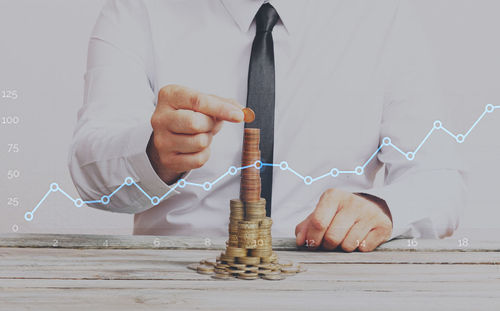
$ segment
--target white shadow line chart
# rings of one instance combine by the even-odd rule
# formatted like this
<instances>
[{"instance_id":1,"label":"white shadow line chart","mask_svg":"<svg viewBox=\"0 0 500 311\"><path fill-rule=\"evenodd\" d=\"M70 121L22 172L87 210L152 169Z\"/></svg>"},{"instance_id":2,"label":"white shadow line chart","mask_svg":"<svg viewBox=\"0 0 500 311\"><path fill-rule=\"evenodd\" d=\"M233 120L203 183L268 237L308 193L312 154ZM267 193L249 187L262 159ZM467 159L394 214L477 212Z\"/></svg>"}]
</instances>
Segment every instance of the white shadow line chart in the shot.
<instances>
[{"instance_id":1,"label":"white shadow line chart","mask_svg":"<svg viewBox=\"0 0 500 311\"><path fill-rule=\"evenodd\" d=\"M390 137L386 137L382 139L382 143L367 161L351 170L342 170L334 168L322 175L314 178L310 176L304 176L289 166L285 160L279 163L265 163L258 161L251 165L240 167L231 166L225 173L213 181L207 181L203 183L196 183L181 179L176 182L163 196L151 196L147 193L136 183L132 177L126 177L121 185L108 195L104 195L99 200L84 201L79 198L74 198L61 189L57 183L52 183L46 193L32 211L26 212L24 218L28 222L33 220L35 213L47 198L53 193L59 192L71 201L77 207L81 207L86 204L101 204L105 205L109 204L113 196L124 187L135 187L145 195L150 201L153 206L156 206L172 192L178 188L182 189L188 186L199 187L206 191L210 191L212 187L223 179L228 176L234 176L241 171L250 168L260 169L267 166L272 167L278 167L284 171L288 171L303 181L305 185L310 185L313 183L328 177L336 178L341 175L350 174L360 176L364 174L365 169L370 163L384 147L388 147L392 148L398 152L409 161L413 161L419 151L432 135L435 131L442 131L454 139L457 143L462 144L474 129L487 114L493 113L496 109L500 109L500 106L495 106L488 103L483 112L465 134L454 134L444 127L441 121L437 120L433 123L433 126L415 150L406 152L402 150L397 146L393 144Z\"/></svg>"}]
</instances>

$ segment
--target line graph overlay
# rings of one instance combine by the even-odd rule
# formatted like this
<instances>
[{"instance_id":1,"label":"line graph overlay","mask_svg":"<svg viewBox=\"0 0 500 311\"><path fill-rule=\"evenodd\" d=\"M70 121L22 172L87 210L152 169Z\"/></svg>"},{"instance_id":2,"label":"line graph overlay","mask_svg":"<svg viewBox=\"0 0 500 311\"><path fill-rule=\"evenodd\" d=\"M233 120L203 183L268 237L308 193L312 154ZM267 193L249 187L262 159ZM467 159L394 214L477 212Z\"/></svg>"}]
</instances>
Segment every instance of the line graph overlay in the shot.
<instances>
[{"instance_id":1,"label":"line graph overlay","mask_svg":"<svg viewBox=\"0 0 500 311\"><path fill-rule=\"evenodd\" d=\"M251 168L261 169L263 167L278 167L283 171L287 171L294 175L303 181L305 185L310 185L325 178L330 177L335 178L341 175L351 174L360 176L364 174L364 170L384 147L389 147L394 149L409 161L413 161L419 151L423 146L435 132L440 130L447 134L460 144L464 143L466 139L477 125L483 120L486 115L492 113L500 107L488 104L482 113L465 134L454 134L446 128L445 128L440 120L436 120L433 124L433 126L415 150L406 152L393 144L390 137L383 138L382 143L379 147L363 165L357 167L353 170L340 170L337 168L333 168L328 172L318 177L304 176L289 166L285 160L279 163L264 163L260 161L256 161L253 165L249 165L240 167L231 166L226 172L211 182L207 181L203 183L196 183L181 179L171 186L170 190L161 196L151 196L140 186L136 183L132 177L126 177L123 183L108 195L104 195L98 200L84 201L79 198L74 198L61 189L57 183L52 183L48 190L33 210L26 212L24 218L29 222L33 220L35 213L47 198L53 193L58 192L70 200L77 207L81 207L86 204L99 204L108 205L115 194L125 187L135 187L147 197L153 206L156 206L178 188L182 189L187 186L198 187L208 191L212 190L213 186L228 176L234 176L239 172L246 169Z\"/></svg>"}]
</instances>

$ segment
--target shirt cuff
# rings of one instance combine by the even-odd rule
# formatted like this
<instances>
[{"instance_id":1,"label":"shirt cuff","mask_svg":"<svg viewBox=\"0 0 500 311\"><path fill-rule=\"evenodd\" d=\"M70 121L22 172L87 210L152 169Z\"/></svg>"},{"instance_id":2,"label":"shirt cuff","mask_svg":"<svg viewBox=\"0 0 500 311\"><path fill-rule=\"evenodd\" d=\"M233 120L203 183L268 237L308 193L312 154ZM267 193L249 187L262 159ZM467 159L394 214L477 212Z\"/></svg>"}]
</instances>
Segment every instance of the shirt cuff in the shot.
<instances>
[{"instance_id":1,"label":"shirt cuff","mask_svg":"<svg viewBox=\"0 0 500 311\"><path fill-rule=\"evenodd\" d=\"M161 198L168 193L168 194L164 199L171 197L180 193L175 188L175 186L169 186L160 178L152 166L146 151L151 136L153 132L152 128L149 124L138 126L133 132L132 130L127 149L127 161L131 167L131 171L134 172L134 179L137 185L141 187L150 197L156 197Z\"/></svg>"},{"instance_id":2,"label":"shirt cuff","mask_svg":"<svg viewBox=\"0 0 500 311\"><path fill-rule=\"evenodd\" d=\"M392 233L389 239L390 240L397 238L403 238L408 237L411 230L411 224L412 220L408 216L408 212L404 210L405 208L405 200L401 201L395 196L390 194L391 190L386 187L377 188L369 190L363 191L361 192L378 198L385 201L390 211L393 225Z\"/></svg>"}]
</instances>

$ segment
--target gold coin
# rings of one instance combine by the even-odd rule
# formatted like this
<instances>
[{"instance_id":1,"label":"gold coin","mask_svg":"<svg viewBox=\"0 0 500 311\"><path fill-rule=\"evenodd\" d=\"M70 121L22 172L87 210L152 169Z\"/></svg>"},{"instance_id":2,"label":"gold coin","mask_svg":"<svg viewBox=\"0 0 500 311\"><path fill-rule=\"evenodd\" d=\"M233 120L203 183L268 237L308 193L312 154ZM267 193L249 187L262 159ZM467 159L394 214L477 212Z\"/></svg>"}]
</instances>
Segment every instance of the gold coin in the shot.
<instances>
[{"instance_id":1,"label":"gold coin","mask_svg":"<svg viewBox=\"0 0 500 311\"><path fill-rule=\"evenodd\" d=\"M213 271L205 271L197 270L197 273L207 275L212 275L213 273Z\"/></svg>"},{"instance_id":2,"label":"gold coin","mask_svg":"<svg viewBox=\"0 0 500 311\"><path fill-rule=\"evenodd\" d=\"M251 276L256 276L257 274L257 272L250 271L246 271L239 274Z\"/></svg>"},{"instance_id":3,"label":"gold coin","mask_svg":"<svg viewBox=\"0 0 500 311\"><path fill-rule=\"evenodd\" d=\"M247 250L243 248L232 247L228 246L226 249L226 256L231 257L243 257L247 255Z\"/></svg>"},{"instance_id":4,"label":"gold coin","mask_svg":"<svg viewBox=\"0 0 500 311\"><path fill-rule=\"evenodd\" d=\"M216 265L215 268L222 269L228 268L229 266L228 264L224 264L220 263Z\"/></svg>"},{"instance_id":5,"label":"gold coin","mask_svg":"<svg viewBox=\"0 0 500 311\"><path fill-rule=\"evenodd\" d=\"M247 280L255 280L259 278L258 276L246 276L238 275L239 280L240 279Z\"/></svg>"},{"instance_id":6,"label":"gold coin","mask_svg":"<svg viewBox=\"0 0 500 311\"><path fill-rule=\"evenodd\" d=\"M207 272L212 273L214 271L214 267L213 266L199 265L197 268L197 272L201 273L203 272Z\"/></svg>"},{"instance_id":7,"label":"gold coin","mask_svg":"<svg viewBox=\"0 0 500 311\"><path fill-rule=\"evenodd\" d=\"M256 272L260 269L256 266L246 266L244 270L246 271L255 272Z\"/></svg>"},{"instance_id":8,"label":"gold coin","mask_svg":"<svg viewBox=\"0 0 500 311\"><path fill-rule=\"evenodd\" d=\"M233 263L229 265L231 267L237 269L245 269L246 267L246 265L244 264Z\"/></svg>"},{"instance_id":9,"label":"gold coin","mask_svg":"<svg viewBox=\"0 0 500 311\"><path fill-rule=\"evenodd\" d=\"M215 268L214 271L214 273L219 274L224 274L228 275L230 273L228 272L224 269L219 268Z\"/></svg>"},{"instance_id":10,"label":"gold coin","mask_svg":"<svg viewBox=\"0 0 500 311\"><path fill-rule=\"evenodd\" d=\"M247 280L254 280L258 278L259 277L257 273L251 272L244 272L246 273L242 273L238 274L238 278L244 279Z\"/></svg>"},{"instance_id":11,"label":"gold coin","mask_svg":"<svg viewBox=\"0 0 500 311\"><path fill-rule=\"evenodd\" d=\"M271 280L275 281L282 280L286 279L286 277L280 274L266 274L260 277L265 280Z\"/></svg>"},{"instance_id":12,"label":"gold coin","mask_svg":"<svg viewBox=\"0 0 500 311\"><path fill-rule=\"evenodd\" d=\"M191 263L193 264L190 264L186 267L191 270L195 270L195 272L200 264L196 263Z\"/></svg>"},{"instance_id":13,"label":"gold coin","mask_svg":"<svg viewBox=\"0 0 500 311\"><path fill-rule=\"evenodd\" d=\"M299 269L295 267L283 267L282 265L281 270L281 272L285 274L295 274L299 272Z\"/></svg>"},{"instance_id":14,"label":"gold coin","mask_svg":"<svg viewBox=\"0 0 500 311\"><path fill-rule=\"evenodd\" d=\"M264 274L269 275L281 275L281 271L279 270L271 270L269 271L268 271ZM259 273L260 275L260 272Z\"/></svg>"},{"instance_id":15,"label":"gold coin","mask_svg":"<svg viewBox=\"0 0 500 311\"><path fill-rule=\"evenodd\" d=\"M242 109L244 114L244 119L245 123L250 123L254 121L255 119L255 113L252 109L247 107Z\"/></svg>"},{"instance_id":16,"label":"gold coin","mask_svg":"<svg viewBox=\"0 0 500 311\"><path fill-rule=\"evenodd\" d=\"M273 274L277 274L276 273L272 271L274 270L267 269L259 269L258 272L259 275Z\"/></svg>"},{"instance_id":17,"label":"gold coin","mask_svg":"<svg viewBox=\"0 0 500 311\"><path fill-rule=\"evenodd\" d=\"M225 280L229 280L233 279L233 277L227 274L216 274L211 276L214 279Z\"/></svg>"},{"instance_id":18,"label":"gold coin","mask_svg":"<svg viewBox=\"0 0 500 311\"><path fill-rule=\"evenodd\" d=\"M215 260L211 259L205 259L204 262L205 265L209 265L214 266L217 264Z\"/></svg>"},{"instance_id":19,"label":"gold coin","mask_svg":"<svg viewBox=\"0 0 500 311\"><path fill-rule=\"evenodd\" d=\"M268 263L263 263L256 266L260 267L258 268L265 269L272 269L273 265Z\"/></svg>"},{"instance_id":20,"label":"gold coin","mask_svg":"<svg viewBox=\"0 0 500 311\"><path fill-rule=\"evenodd\" d=\"M286 261L280 261L279 264L283 267L289 267L293 266L293 262L289 260L284 260Z\"/></svg>"},{"instance_id":21,"label":"gold coin","mask_svg":"<svg viewBox=\"0 0 500 311\"><path fill-rule=\"evenodd\" d=\"M238 259L237 257L238 263L240 263L248 265L256 265L260 264L260 257L239 257Z\"/></svg>"}]
</instances>

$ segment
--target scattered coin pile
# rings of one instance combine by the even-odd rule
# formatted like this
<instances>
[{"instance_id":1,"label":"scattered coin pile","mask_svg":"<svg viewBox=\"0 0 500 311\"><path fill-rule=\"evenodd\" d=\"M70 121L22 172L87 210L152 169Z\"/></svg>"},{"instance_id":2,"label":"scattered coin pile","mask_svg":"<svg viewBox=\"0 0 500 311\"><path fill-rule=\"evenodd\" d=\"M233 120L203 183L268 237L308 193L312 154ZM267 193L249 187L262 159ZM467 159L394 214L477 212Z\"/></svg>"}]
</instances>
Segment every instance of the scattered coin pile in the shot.
<instances>
[{"instance_id":1,"label":"scattered coin pile","mask_svg":"<svg viewBox=\"0 0 500 311\"><path fill-rule=\"evenodd\" d=\"M214 260L206 259L187 267L201 274L212 275L212 278L225 280L236 278L247 280L263 279L270 280L284 280L286 276L305 271L301 265L295 265L291 262L278 262L278 256L272 251L272 239L271 235L272 219L266 216L266 201L261 196L261 182L259 169L255 168L255 163L260 160L260 130L247 128L244 133L244 138L242 162L243 168L241 178L240 199L234 199L230 201L230 208L229 235L226 250Z\"/></svg>"}]
</instances>

